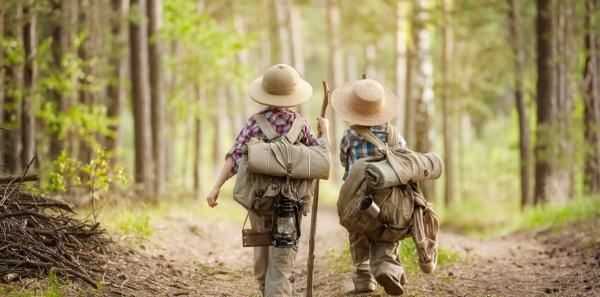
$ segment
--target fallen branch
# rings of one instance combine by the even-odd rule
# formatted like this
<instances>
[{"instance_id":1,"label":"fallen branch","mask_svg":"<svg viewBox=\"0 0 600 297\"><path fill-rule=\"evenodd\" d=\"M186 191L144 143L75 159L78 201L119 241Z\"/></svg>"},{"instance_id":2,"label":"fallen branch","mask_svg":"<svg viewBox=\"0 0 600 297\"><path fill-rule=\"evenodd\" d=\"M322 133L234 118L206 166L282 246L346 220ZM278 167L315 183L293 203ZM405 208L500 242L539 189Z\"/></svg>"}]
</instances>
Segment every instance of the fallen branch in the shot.
<instances>
[{"instance_id":1,"label":"fallen branch","mask_svg":"<svg viewBox=\"0 0 600 297\"><path fill-rule=\"evenodd\" d=\"M14 176L0 177L0 184L4 184L18 182L25 182L38 181L40 176L36 175L27 175L25 176Z\"/></svg>"}]
</instances>

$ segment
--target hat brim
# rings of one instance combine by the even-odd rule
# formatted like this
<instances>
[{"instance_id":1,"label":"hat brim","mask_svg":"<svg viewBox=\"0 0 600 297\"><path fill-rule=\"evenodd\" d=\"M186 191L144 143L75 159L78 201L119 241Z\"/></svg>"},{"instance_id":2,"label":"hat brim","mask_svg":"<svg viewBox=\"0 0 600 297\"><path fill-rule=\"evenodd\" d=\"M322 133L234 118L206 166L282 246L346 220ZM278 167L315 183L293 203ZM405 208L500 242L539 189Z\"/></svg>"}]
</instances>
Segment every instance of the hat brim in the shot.
<instances>
[{"instance_id":1,"label":"hat brim","mask_svg":"<svg viewBox=\"0 0 600 297\"><path fill-rule=\"evenodd\" d=\"M331 103L333 108L340 117L345 121L354 124L365 126L373 126L385 124L395 118L397 114L398 104L398 100L391 90L385 88L385 100L383 105L378 112L371 114L366 114L360 110L355 109L347 102L352 95L354 83L358 81L354 81L343 84L343 86L333 91L331 95Z\"/></svg>"},{"instance_id":2,"label":"hat brim","mask_svg":"<svg viewBox=\"0 0 600 297\"><path fill-rule=\"evenodd\" d=\"M261 76L250 83L248 90L249 97L260 104L276 107L291 107L299 105L309 100L313 93L312 86L304 80L300 79L298 85L293 93L286 95L275 95L265 92L261 86L263 77Z\"/></svg>"}]
</instances>

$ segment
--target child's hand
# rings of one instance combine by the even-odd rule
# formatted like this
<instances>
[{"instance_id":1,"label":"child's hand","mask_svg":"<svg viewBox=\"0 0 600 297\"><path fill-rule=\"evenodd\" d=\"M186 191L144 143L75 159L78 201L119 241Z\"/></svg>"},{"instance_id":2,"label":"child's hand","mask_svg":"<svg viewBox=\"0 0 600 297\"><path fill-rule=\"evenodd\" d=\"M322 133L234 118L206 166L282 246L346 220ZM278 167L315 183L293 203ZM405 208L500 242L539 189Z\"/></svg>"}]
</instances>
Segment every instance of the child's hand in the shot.
<instances>
[{"instance_id":1,"label":"child's hand","mask_svg":"<svg viewBox=\"0 0 600 297\"><path fill-rule=\"evenodd\" d=\"M319 117L318 119L317 117L317 122L318 128L322 135L322 136L326 137L328 136L329 124L329 120L326 118Z\"/></svg>"},{"instance_id":2,"label":"child's hand","mask_svg":"<svg viewBox=\"0 0 600 297\"><path fill-rule=\"evenodd\" d=\"M210 207L213 208L218 205L217 201L219 193L219 189L213 188L213 189L209 194L207 198L207 202Z\"/></svg>"}]
</instances>

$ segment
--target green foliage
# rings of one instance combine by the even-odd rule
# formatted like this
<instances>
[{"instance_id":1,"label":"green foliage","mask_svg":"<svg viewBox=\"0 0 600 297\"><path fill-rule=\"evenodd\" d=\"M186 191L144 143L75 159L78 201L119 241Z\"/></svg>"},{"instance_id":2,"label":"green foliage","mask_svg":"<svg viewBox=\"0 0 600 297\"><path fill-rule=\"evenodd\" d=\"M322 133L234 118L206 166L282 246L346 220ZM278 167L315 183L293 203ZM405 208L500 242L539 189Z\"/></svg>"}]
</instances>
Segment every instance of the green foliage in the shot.
<instances>
[{"instance_id":1,"label":"green foliage","mask_svg":"<svg viewBox=\"0 0 600 297\"><path fill-rule=\"evenodd\" d=\"M146 213L142 212L125 212L115 219L115 226L117 231L125 235L133 235L140 238L147 238L151 237L154 232L151 222L150 216Z\"/></svg>"},{"instance_id":2,"label":"green foliage","mask_svg":"<svg viewBox=\"0 0 600 297\"><path fill-rule=\"evenodd\" d=\"M165 62L168 68L178 75L176 85L169 97L169 104L179 116L190 115L197 117L203 116L207 110L207 105L191 104L188 99L190 95L189 90L194 90L190 96L198 97L197 88L201 87L208 91L218 85L219 81L241 85L243 76L248 70L239 64L236 54L249 46L255 38L252 34L245 35L237 31L231 24L224 21L222 16L220 21L208 11L200 11L197 5L197 1L187 0L173 0L164 3L164 25L158 36L153 37L169 43L176 41L178 46L178 52L174 55L166 57Z\"/></svg>"},{"instance_id":3,"label":"green foliage","mask_svg":"<svg viewBox=\"0 0 600 297\"><path fill-rule=\"evenodd\" d=\"M61 284L60 280L55 270L50 270L47 278L43 284L43 289L29 289L15 288L7 286L5 287L0 284L0 295L8 297L62 297L65 285Z\"/></svg>"},{"instance_id":4,"label":"green foliage","mask_svg":"<svg viewBox=\"0 0 600 297\"><path fill-rule=\"evenodd\" d=\"M400 249L399 256L401 260L403 266L407 274L412 275L416 275L420 272L420 268L418 262L418 255L416 247L412 239L406 239L401 242L399 249ZM460 260L460 256L457 252L439 248L438 251L438 266L442 266L451 264L456 262Z\"/></svg>"},{"instance_id":5,"label":"green foliage","mask_svg":"<svg viewBox=\"0 0 600 297\"><path fill-rule=\"evenodd\" d=\"M463 206L462 210L457 207L452 207L444 212L443 221L443 228L450 228L474 236L486 238L503 235L520 230L536 230L546 228L559 228L595 217L600 216L600 197L578 197L570 201L565 205L551 204L533 207L520 211L517 204L512 207L508 207L504 204L499 204L493 205L482 203L471 203Z\"/></svg>"},{"instance_id":6,"label":"green foliage","mask_svg":"<svg viewBox=\"0 0 600 297\"><path fill-rule=\"evenodd\" d=\"M75 186L85 186L92 194L96 191L108 191L113 183L127 184L131 180L130 176L126 174L123 166L115 165L110 165L110 154L102 149L97 149L95 156L89 163L85 164L69 156L66 151L62 151L58 158L53 161L51 171L44 185L43 189L51 192L65 192L70 185Z\"/></svg>"}]
</instances>

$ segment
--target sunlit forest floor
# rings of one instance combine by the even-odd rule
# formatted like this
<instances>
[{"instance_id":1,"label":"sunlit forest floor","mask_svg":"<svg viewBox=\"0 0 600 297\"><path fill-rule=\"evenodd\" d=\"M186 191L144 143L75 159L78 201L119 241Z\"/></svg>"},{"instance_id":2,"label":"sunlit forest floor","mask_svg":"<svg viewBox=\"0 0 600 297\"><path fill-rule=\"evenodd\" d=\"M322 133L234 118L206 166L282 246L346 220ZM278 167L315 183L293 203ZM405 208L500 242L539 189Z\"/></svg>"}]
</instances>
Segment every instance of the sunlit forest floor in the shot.
<instances>
[{"instance_id":1,"label":"sunlit forest floor","mask_svg":"<svg viewBox=\"0 0 600 297\"><path fill-rule=\"evenodd\" d=\"M200 202L194 201L161 204L133 210L129 206L109 207L102 210L99 219L115 240L115 251L107 264L109 272L118 274L123 283L117 285L126 296L259 296L252 273L252 249L241 247L241 228L245 214L232 200L222 199L218 208L210 210ZM600 216L595 216L572 224L534 230L520 230L504 236L476 239L442 229L441 237L440 266L433 275L424 275L417 269L410 239L403 243L401 256L408 273L407 296L599 296L600 289ZM352 270L347 245L347 233L339 224L334 208L326 204L319 211L317 239L317 266L315 280L315 296L386 296L379 288L375 294L352 294L351 274ZM94 290L63 280L53 282L23 283L24 290L5 289L5 296L112 296L102 289ZM296 264L294 284L296 296L304 296L309 218L303 221L303 238Z\"/></svg>"}]
</instances>

